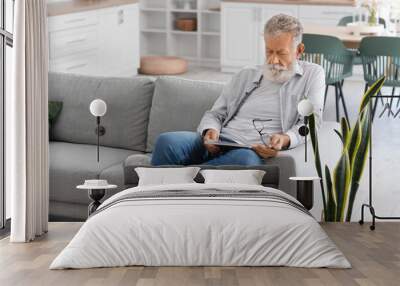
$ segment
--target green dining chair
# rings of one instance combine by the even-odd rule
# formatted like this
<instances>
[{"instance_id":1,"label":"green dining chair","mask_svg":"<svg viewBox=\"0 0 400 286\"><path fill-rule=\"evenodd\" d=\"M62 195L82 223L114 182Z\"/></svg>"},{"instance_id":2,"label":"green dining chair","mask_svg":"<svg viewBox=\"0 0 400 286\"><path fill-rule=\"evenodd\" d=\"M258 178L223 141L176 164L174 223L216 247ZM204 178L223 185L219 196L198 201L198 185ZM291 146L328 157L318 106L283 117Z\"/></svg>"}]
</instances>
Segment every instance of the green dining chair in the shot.
<instances>
[{"instance_id":1,"label":"green dining chair","mask_svg":"<svg viewBox=\"0 0 400 286\"><path fill-rule=\"evenodd\" d=\"M353 20L353 16L346 16L341 18L338 23L337 26L347 26L348 23L351 23L355 21L358 21L359 17L358 14ZM360 58L358 49L348 49L354 54L353 65L362 65L361 56ZM379 18L379 24L383 24L385 29L386 29L386 23L385 19L381 18Z\"/></svg>"},{"instance_id":2,"label":"green dining chair","mask_svg":"<svg viewBox=\"0 0 400 286\"><path fill-rule=\"evenodd\" d=\"M400 37L376 36L370 36L362 39L359 50L363 66L364 79L365 83L365 91L378 79L384 75L386 78L384 84L387 87L392 87L391 98L386 104L390 112L391 110L396 89L396 87L400 87ZM379 92L373 106L372 118L374 118L378 102L377 98L383 94ZM400 104L398 100L397 105ZM381 100L383 102L382 97Z\"/></svg>"},{"instance_id":3,"label":"green dining chair","mask_svg":"<svg viewBox=\"0 0 400 286\"><path fill-rule=\"evenodd\" d=\"M325 106L328 90L331 85L335 88L335 97L336 119L339 123L340 117L339 105L341 100L341 102L346 119L349 120L347 109L343 92L343 88L344 80L352 75L353 61L353 53L347 50L341 40L335 37L331 36L315 34L303 34L303 42L305 46L305 51L302 56L302 60L318 64L324 68L325 72L326 87L324 97L324 106Z\"/></svg>"}]
</instances>

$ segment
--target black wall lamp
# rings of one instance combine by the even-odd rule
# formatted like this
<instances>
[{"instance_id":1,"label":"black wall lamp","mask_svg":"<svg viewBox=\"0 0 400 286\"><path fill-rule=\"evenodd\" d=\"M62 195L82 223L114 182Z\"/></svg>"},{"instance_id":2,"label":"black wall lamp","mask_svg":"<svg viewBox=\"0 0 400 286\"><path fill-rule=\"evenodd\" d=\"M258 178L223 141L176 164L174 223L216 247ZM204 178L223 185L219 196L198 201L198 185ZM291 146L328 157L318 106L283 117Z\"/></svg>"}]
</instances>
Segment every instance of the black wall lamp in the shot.
<instances>
[{"instance_id":1,"label":"black wall lamp","mask_svg":"<svg viewBox=\"0 0 400 286\"><path fill-rule=\"evenodd\" d=\"M101 117L105 115L107 110L107 105L104 100L99 99L95 99L90 103L90 107L89 108L92 115L96 117L96 120L97 126L95 130L95 134L97 135L97 162L99 162L99 148L100 136L102 136L105 134L106 130L104 126L100 125L101 121Z\"/></svg>"},{"instance_id":2,"label":"black wall lamp","mask_svg":"<svg viewBox=\"0 0 400 286\"><path fill-rule=\"evenodd\" d=\"M307 162L307 136L309 133L308 121L308 117L313 113L314 109L312 103L307 99L302 99L298 104L297 109L300 115L303 116L304 120L304 125L301 126L298 131L301 136L305 137L305 162Z\"/></svg>"}]
</instances>

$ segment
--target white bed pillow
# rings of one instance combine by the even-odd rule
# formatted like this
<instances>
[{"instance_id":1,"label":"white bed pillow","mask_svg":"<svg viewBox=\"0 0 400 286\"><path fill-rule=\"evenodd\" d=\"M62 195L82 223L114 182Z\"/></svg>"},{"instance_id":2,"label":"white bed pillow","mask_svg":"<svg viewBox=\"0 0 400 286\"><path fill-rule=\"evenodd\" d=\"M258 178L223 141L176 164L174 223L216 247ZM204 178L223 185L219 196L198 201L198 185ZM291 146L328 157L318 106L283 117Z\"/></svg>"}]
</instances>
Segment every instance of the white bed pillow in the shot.
<instances>
[{"instance_id":1,"label":"white bed pillow","mask_svg":"<svg viewBox=\"0 0 400 286\"><path fill-rule=\"evenodd\" d=\"M200 169L199 167L190 167L168 168L162 168L140 167L136 167L135 170L139 178L138 186L158 185L173 184L178 184L195 183L194 179L198 173Z\"/></svg>"},{"instance_id":2,"label":"white bed pillow","mask_svg":"<svg viewBox=\"0 0 400 286\"><path fill-rule=\"evenodd\" d=\"M257 185L262 185L262 180L266 172L262 170L222 170L208 169L200 171L201 174L204 178L205 184L212 183L233 183L238 184Z\"/></svg>"}]
</instances>

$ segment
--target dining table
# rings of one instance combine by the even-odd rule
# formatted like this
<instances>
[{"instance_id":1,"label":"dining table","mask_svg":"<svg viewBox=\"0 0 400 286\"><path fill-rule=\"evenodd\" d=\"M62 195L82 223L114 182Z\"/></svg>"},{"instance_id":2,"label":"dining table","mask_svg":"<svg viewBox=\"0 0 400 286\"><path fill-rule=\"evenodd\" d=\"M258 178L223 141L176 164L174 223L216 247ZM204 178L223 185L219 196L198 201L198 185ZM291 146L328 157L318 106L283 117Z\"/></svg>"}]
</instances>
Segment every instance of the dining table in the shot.
<instances>
[{"instance_id":1,"label":"dining table","mask_svg":"<svg viewBox=\"0 0 400 286\"><path fill-rule=\"evenodd\" d=\"M352 34L349 29L345 26L321 26L315 25L305 24L303 28L304 28L304 33L313 34L318 34L332 36L339 38L344 44L347 48L352 49L358 49L360 45L362 39L367 36L374 36L372 35L360 35ZM397 34L391 34L385 31L378 36L400 36Z\"/></svg>"}]
</instances>

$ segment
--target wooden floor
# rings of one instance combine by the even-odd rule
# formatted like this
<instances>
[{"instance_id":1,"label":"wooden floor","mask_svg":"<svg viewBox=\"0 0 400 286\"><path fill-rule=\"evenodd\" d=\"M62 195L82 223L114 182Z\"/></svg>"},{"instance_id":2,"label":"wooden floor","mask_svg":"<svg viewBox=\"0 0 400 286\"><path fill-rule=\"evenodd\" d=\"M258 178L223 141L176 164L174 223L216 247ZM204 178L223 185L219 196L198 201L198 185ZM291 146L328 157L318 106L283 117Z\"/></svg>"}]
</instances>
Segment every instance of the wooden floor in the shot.
<instances>
[{"instance_id":1,"label":"wooden floor","mask_svg":"<svg viewBox=\"0 0 400 286\"><path fill-rule=\"evenodd\" d=\"M27 244L10 244L7 238L0 241L0 286L30 285L66 285L70 286L81 285L138 285L142 286L163 285L171 286L188 285L253 285L257 286L266 285L377 285L400 285L400 223L379 223L375 232L368 230L368 225L360 226L356 224L326 224L322 226L352 263L353 268L348 270L332 269L310 269L279 267L137 267L109 268L82 270L48 270L49 264L73 236L80 227L82 223L50 223L50 229L48 234L34 242Z\"/></svg>"}]
</instances>

